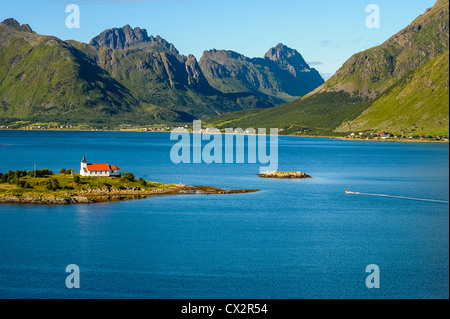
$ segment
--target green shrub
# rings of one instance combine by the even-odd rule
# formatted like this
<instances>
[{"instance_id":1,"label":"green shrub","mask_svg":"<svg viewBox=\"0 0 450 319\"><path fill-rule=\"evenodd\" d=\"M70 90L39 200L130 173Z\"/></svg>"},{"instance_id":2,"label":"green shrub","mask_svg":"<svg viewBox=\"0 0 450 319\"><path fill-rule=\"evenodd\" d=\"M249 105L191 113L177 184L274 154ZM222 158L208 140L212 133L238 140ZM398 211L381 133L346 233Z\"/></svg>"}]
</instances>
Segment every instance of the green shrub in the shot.
<instances>
[{"instance_id":1,"label":"green shrub","mask_svg":"<svg viewBox=\"0 0 450 319\"><path fill-rule=\"evenodd\" d=\"M17 182L16 178L14 177L16 176L8 176L7 181L7 183L12 184L10 185L15 184L17 183Z\"/></svg>"},{"instance_id":2,"label":"green shrub","mask_svg":"<svg viewBox=\"0 0 450 319\"><path fill-rule=\"evenodd\" d=\"M122 178L131 182L135 182L136 181L135 178L134 174L130 173L123 173L122 176Z\"/></svg>"},{"instance_id":3,"label":"green shrub","mask_svg":"<svg viewBox=\"0 0 450 319\"><path fill-rule=\"evenodd\" d=\"M54 190L56 190L60 188L60 187L59 183L57 179L52 179L51 182Z\"/></svg>"},{"instance_id":4,"label":"green shrub","mask_svg":"<svg viewBox=\"0 0 450 319\"><path fill-rule=\"evenodd\" d=\"M46 188L49 190L53 191L57 190L61 188L57 179L53 179L49 181L48 180Z\"/></svg>"},{"instance_id":5,"label":"green shrub","mask_svg":"<svg viewBox=\"0 0 450 319\"><path fill-rule=\"evenodd\" d=\"M53 175L53 171L52 171L48 169L40 169L42 170L37 170L35 171L36 177L42 177L49 176Z\"/></svg>"},{"instance_id":6,"label":"green shrub","mask_svg":"<svg viewBox=\"0 0 450 319\"><path fill-rule=\"evenodd\" d=\"M27 175L26 171L22 170L16 170L15 173L16 178L20 178L25 176Z\"/></svg>"}]
</instances>

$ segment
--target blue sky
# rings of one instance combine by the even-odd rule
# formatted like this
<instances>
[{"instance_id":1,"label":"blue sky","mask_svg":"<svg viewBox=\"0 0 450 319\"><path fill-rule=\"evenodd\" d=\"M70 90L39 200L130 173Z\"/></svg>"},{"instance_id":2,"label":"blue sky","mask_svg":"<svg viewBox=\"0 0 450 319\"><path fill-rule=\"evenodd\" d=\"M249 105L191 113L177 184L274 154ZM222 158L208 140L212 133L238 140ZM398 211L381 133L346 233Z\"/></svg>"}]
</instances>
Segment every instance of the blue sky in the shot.
<instances>
[{"instance_id":1,"label":"blue sky","mask_svg":"<svg viewBox=\"0 0 450 319\"><path fill-rule=\"evenodd\" d=\"M436 0L324 0L316 1L294 0L69 0L0 0L0 20L12 17L22 23L27 23L39 34L54 35L64 40L72 39L87 42L105 29L129 24L133 27L139 26L146 29L150 35L159 35L175 45L182 55L193 54L199 59L204 51L214 48L232 50L250 57L262 57L271 47L281 43L298 50L310 64L324 74L332 74L353 54L382 43L404 27L434 4ZM65 11L66 6L72 3L80 6L80 29L68 29L64 24L68 15ZM368 14L365 9L370 4L377 4L380 9L381 27L377 29L367 29L365 22Z\"/></svg>"}]
</instances>

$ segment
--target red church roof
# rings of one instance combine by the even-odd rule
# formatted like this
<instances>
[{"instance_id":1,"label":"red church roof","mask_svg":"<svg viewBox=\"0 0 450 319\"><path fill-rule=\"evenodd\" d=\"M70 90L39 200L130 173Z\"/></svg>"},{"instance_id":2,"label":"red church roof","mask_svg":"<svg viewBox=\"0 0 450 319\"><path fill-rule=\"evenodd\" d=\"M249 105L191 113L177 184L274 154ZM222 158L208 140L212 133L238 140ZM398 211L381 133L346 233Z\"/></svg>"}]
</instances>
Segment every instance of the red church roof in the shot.
<instances>
[{"instance_id":1,"label":"red church roof","mask_svg":"<svg viewBox=\"0 0 450 319\"><path fill-rule=\"evenodd\" d=\"M88 164L87 167L88 171L109 171L110 169L109 165L107 164Z\"/></svg>"},{"instance_id":2,"label":"red church roof","mask_svg":"<svg viewBox=\"0 0 450 319\"><path fill-rule=\"evenodd\" d=\"M111 165L111 166L107 164L88 164L87 166L87 170L90 171L105 171L116 170L120 170L119 167L115 166L116 165Z\"/></svg>"}]
</instances>

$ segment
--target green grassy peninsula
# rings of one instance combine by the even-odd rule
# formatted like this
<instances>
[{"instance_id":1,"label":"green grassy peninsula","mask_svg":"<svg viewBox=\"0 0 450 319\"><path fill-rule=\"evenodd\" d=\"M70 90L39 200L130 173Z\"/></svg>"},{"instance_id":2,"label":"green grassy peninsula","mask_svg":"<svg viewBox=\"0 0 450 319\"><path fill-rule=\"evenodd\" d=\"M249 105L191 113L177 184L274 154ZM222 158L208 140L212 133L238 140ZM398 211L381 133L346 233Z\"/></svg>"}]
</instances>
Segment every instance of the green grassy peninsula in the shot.
<instances>
[{"instance_id":1,"label":"green grassy peninsula","mask_svg":"<svg viewBox=\"0 0 450 319\"><path fill-rule=\"evenodd\" d=\"M205 186L193 186L177 184L166 184L147 181L141 178L137 178L131 173L124 173L119 177L84 177L74 173L72 169L67 170L63 168L60 173L56 174L47 169L31 171L18 170L0 174L0 203L37 204L74 204L104 202L142 198L153 195L200 194L227 194L252 192L256 190L225 190L220 188Z\"/></svg>"}]
</instances>

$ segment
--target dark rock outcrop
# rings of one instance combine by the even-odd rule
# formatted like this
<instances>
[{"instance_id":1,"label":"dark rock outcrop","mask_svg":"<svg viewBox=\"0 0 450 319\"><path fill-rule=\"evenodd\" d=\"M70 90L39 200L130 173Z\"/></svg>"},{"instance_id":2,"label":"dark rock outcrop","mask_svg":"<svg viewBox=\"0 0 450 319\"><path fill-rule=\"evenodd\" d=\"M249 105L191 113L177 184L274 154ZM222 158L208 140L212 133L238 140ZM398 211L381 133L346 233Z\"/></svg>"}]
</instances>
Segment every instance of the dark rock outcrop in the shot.
<instances>
[{"instance_id":1,"label":"dark rock outcrop","mask_svg":"<svg viewBox=\"0 0 450 319\"><path fill-rule=\"evenodd\" d=\"M276 46L272 48L265 54L264 58L272 61L276 63L281 67L290 72L293 76L297 78L303 72L308 72L312 70L298 51L290 48L280 43Z\"/></svg>"},{"instance_id":2,"label":"dark rock outcrop","mask_svg":"<svg viewBox=\"0 0 450 319\"><path fill-rule=\"evenodd\" d=\"M97 36L92 39L89 44L95 46L100 47L104 47L115 50L118 49L123 49L135 46L141 44L146 43L157 44L165 48L169 52L171 52L175 54L179 54L173 44L160 37L159 35L155 37L149 36L146 29L142 29L138 27L133 29L130 25L126 25L121 28L116 28L108 29L104 31Z\"/></svg>"},{"instance_id":3,"label":"dark rock outcrop","mask_svg":"<svg viewBox=\"0 0 450 319\"><path fill-rule=\"evenodd\" d=\"M10 19L6 19L0 23L14 29L18 31L33 33L35 33L28 24L24 24L22 25L16 20L12 18L8 18Z\"/></svg>"}]
</instances>

